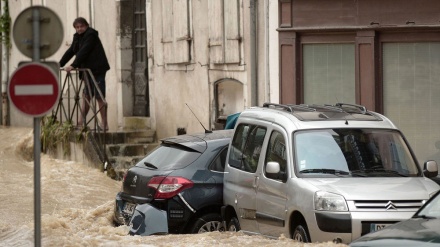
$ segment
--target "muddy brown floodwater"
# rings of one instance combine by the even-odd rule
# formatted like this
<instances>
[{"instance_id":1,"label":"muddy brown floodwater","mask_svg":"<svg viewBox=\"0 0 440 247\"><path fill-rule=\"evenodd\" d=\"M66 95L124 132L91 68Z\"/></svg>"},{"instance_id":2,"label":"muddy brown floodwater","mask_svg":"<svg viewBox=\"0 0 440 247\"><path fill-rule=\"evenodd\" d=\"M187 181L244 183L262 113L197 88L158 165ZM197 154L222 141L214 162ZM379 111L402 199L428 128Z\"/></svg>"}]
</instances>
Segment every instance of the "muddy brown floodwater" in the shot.
<instances>
[{"instance_id":1,"label":"muddy brown floodwater","mask_svg":"<svg viewBox=\"0 0 440 247\"><path fill-rule=\"evenodd\" d=\"M251 236L238 232L214 232L201 234L183 235L168 235L141 237L137 236L128 236L128 226L112 227L112 217L114 201L114 197L121 187L121 182L112 180L97 169L89 167L77 162L54 159L42 153L40 162L41 167L41 246L187 246L317 246L347 246L342 244L324 243L316 243L302 244L282 236L278 239L270 239L259 236ZM32 159L33 149L33 130L28 128L0 127L0 246L34 246L34 207L33 203L34 189L33 171L34 163Z\"/></svg>"}]
</instances>

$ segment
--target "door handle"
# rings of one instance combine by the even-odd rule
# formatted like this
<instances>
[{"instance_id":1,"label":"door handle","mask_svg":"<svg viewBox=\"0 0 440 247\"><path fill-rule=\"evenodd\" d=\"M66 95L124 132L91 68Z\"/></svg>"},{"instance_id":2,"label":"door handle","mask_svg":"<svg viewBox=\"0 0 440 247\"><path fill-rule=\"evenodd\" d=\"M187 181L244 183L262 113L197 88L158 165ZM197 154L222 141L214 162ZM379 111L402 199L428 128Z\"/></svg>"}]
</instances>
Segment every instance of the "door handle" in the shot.
<instances>
[{"instance_id":1,"label":"door handle","mask_svg":"<svg viewBox=\"0 0 440 247\"><path fill-rule=\"evenodd\" d=\"M259 176L255 176L254 179L253 186L256 191L258 189L259 181Z\"/></svg>"}]
</instances>

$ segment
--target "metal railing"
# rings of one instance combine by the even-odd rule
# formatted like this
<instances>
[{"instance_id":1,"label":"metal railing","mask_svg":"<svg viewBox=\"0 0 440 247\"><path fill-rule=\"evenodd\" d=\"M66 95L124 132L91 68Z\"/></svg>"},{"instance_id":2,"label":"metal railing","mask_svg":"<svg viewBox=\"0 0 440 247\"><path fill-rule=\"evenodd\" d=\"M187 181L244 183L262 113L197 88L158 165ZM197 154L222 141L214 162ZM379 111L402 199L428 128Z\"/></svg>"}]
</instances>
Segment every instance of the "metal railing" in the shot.
<instances>
[{"instance_id":1,"label":"metal railing","mask_svg":"<svg viewBox=\"0 0 440 247\"><path fill-rule=\"evenodd\" d=\"M56 118L60 123L69 122L78 130L85 134L93 134L94 138L92 138L96 147L100 160L104 163L109 161L106 153L106 128L101 128L102 119L98 117L102 111L106 111L107 107L107 103L103 94L100 90L93 74L90 69L77 69L67 72L61 67L59 76L61 84L60 100L52 112L52 116ZM89 93L95 90L95 97L84 97L83 91L86 86ZM89 108L88 115L83 112L84 104L88 104ZM101 108L97 102L97 95L98 93L103 102ZM96 88L92 89L92 84ZM81 118L83 122L79 122Z\"/></svg>"}]
</instances>

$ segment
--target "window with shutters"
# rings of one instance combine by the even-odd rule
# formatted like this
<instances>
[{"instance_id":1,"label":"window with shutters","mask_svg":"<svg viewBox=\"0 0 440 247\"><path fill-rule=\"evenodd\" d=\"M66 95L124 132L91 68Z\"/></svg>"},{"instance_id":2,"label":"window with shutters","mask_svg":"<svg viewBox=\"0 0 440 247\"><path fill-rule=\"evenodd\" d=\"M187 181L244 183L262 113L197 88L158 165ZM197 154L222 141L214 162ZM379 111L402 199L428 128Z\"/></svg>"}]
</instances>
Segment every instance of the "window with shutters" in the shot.
<instances>
[{"instance_id":1,"label":"window with shutters","mask_svg":"<svg viewBox=\"0 0 440 247\"><path fill-rule=\"evenodd\" d=\"M191 0L161 0L162 4L162 16L163 20L162 29L162 40L164 51L164 60L166 64L187 64L191 62L193 58L191 19L192 21L191 10Z\"/></svg>"},{"instance_id":2,"label":"window with shutters","mask_svg":"<svg viewBox=\"0 0 440 247\"><path fill-rule=\"evenodd\" d=\"M242 64L243 55L242 52L242 34L243 30L242 25L242 0L209 0L209 25L209 54L210 64Z\"/></svg>"}]
</instances>

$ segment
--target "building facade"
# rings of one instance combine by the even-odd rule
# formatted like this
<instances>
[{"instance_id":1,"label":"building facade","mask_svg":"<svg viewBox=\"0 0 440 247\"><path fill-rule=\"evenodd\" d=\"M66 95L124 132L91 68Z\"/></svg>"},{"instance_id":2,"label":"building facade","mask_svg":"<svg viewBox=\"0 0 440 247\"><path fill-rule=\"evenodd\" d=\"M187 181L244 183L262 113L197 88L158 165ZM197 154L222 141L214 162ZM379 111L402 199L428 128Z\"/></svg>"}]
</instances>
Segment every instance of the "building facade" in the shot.
<instances>
[{"instance_id":1,"label":"building facade","mask_svg":"<svg viewBox=\"0 0 440 247\"><path fill-rule=\"evenodd\" d=\"M439 16L440 2L432 0L336 0L332 1L320 0L279 0L279 21L280 103L327 103L340 102L361 104L372 110L385 114L401 129L412 146L421 164L428 159L434 159L440 164L440 111L438 107L440 103L440 20Z\"/></svg>"},{"instance_id":2,"label":"building facade","mask_svg":"<svg viewBox=\"0 0 440 247\"><path fill-rule=\"evenodd\" d=\"M278 0L272 0L141 0L34 0L14 1L8 0L12 22L21 11L28 7L41 5L50 8L59 15L64 27L64 41L62 47L47 61L58 61L71 42L75 31L72 26L73 20L79 16L86 18L92 27L98 31L108 57L111 68L106 77L106 100L108 104L108 116L110 131L124 128L124 118L135 117L147 118L147 128L155 129L158 138L184 133L191 133L204 131L201 124L208 129L221 128L223 119L228 115L253 105L259 105L267 101L278 102L279 98L278 42ZM20 61L27 60L12 44L10 55L7 59L8 69L2 70L2 91L5 92L8 78L14 71ZM32 126L32 120L11 108L9 118L12 126Z\"/></svg>"}]
</instances>

